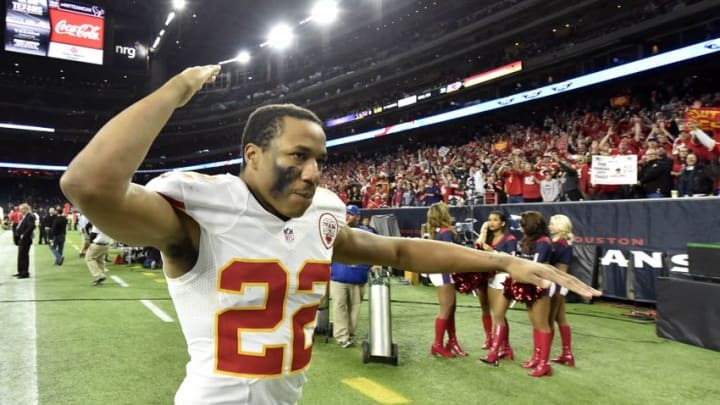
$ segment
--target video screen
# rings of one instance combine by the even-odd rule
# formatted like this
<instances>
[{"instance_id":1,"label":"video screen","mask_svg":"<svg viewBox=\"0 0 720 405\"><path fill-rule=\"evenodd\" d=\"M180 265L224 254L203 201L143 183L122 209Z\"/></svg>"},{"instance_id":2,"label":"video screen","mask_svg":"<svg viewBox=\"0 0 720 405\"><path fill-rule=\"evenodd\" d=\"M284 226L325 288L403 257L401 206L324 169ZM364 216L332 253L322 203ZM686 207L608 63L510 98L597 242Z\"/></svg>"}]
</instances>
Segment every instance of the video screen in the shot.
<instances>
[{"instance_id":1,"label":"video screen","mask_svg":"<svg viewBox=\"0 0 720 405\"><path fill-rule=\"evenodd\" d=\"M41 0L7 0L5 51L8 51L101 65L103 64L104 26L105 10L101 7L73 1Z\"/></svg>"}]
</instances>

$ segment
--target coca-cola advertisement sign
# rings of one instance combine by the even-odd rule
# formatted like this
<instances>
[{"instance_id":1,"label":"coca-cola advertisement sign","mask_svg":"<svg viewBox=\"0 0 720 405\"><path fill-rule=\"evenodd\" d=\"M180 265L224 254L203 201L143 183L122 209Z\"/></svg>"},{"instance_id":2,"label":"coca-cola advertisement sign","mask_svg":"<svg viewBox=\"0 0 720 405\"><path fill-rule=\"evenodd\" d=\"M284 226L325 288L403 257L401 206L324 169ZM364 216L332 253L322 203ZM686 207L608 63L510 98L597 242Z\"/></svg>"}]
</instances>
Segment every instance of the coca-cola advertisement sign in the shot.
<instances>
[{"instance_id":1,"label":"coca-cola advertisement sign","mask_svg":"<svg viewBox=\"0 0 720 405\"><path fill-rule=\"evenodd\" d=\"M97 64L103 64L104 30L104 20L105 12L102 7L72 1L44 0L6 0L7 5L5 50L10 51Z\"/></svg>"},{"instance_id":2,"label":"coca-cola advertisement sign","mask_svg":"<svg viewBox=\"0 0 720 405\"><path fill-rule=\"evenodd\" d=\"M51 42L56 42L85 47L99 49L103 48L104 19L76 12L69 12L50 8L50 16L52 29L51 36Z\"/></svg>"},{"instance_id":3,"label":"coca-cola advertisement sign","mask_svg":"<svg viewBox=\"0 0 720 405\"><path fill-rule=\"evenodd\" d=\"M75 25L71 24L64 20L60 20L55 27L55 32L59 35L67 35L76 38L86 39L95 42L99 41L101 38L101 26L89 24Z\"/></svg>"}]
</instances>

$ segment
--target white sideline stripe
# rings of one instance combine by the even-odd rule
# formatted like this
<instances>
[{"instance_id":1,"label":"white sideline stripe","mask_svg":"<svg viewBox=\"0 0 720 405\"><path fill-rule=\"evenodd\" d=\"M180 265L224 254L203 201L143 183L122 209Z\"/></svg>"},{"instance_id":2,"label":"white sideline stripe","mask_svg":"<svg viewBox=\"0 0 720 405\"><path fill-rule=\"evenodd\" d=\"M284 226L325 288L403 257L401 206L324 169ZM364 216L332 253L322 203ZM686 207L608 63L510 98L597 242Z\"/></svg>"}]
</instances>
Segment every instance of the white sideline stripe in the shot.
<instances>
[{"instance_id":1,"label":"white sideline stripe","mask_svg":"<svg viewBox=\"0 0 720 405\"><path fill-rule=\"evenodd\" d=\"M173 318L169 316L169 315L154 304L151 302L147 300L140 300L140 302L144 305L159 318L163 321L166 322L174 322Z\"/></svg>"},{"instance_id":2,"label":"white sideline stripe","mask_svg":"<svg viewBox=\"0 0 720 405\"><path fill-rule=\"evenodd\" d=\"M21 404L38 405L36 310L35 299L35 250L34 245L30 251L30 279L16 280L11 276L17 271L17 247L13 244L11 231L0 231L0 286L0 297L8 302L0 304L0 324L2 328L0 335L0 381L0 405L14 405Z\"/></svg>"},{"instance_id":3,"label":"white sideline stripe","mask_svg":"<svg viewBox=\"0 0 720 405\"><path fill-rule=\"evenodd\" d=\"M110 278L122 287L129 287L129 286L124 280L117 276L113 275L111 275Z\"/></svg>"}]
</instances>

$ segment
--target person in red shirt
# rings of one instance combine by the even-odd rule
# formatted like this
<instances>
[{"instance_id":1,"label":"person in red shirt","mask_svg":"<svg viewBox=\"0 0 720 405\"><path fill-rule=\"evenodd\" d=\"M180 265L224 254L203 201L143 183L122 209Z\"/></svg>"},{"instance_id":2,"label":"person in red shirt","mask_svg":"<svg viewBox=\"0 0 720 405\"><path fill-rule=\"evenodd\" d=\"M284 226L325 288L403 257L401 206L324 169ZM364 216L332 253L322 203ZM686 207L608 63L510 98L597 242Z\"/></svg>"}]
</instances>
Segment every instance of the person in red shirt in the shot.
<instances>
[{"instance_id":1,"label":"person in red shirt","mask_svg":"<svg viewBox=\"0 0 720 405\"><path fill-rule=\"evenodd\" d=\"M685 166L685 161L689 151L688 147L684 144L679 144L675 149L673 153L673 163L671 173L674 179L674 184L677 186L678 178Z\"/></svg>"},{"instance_id":2,"label":"person in red shirt","mask_svg":"<svg viewBox=\"0 0 720 405\"><path fill-rule=\"evenodd\" d=\"M699 128L697 124L692 121L689 125L691 130L690 131L694 141L690 145L697 145L697 147L690 146L694 153L698 154L701 159L708 161L715 157L720 156L720 142L714 138L712 130L709 134Z\"/></svg>"},{"instance_id":3,"label":"person in red shirt","mask_svg":"<svg viewBox=\"0 0 720 405\"><path fill-rule=\"evenodd\" d=\"M18 238L16 232L17 227L20 222L22 218L22 214L19 210L19 206L15 206L8 214L8 218L12 225L13 236L15 245L19 244L18 243Z\"/></svg>"},{"instance_id":4,"label":"person in red shirt","mask_svg":"<svg viewBox=\"0 0 720 405\"><path fill-rule=\"evenodd\" d=\"M633 146L629 138L623 138L618 144L618 148L611 148L610 154L614 156L621 155L626 155L637 154L638 151L636 147Z\"/></svg>"},{"instance_id":5,"label":"person in red shirt","mask_svg":"<svg viewBox=\"0 0 720 405\"><path fill-rule=\"evenodd\" d=\"M533 165L527 161L524 165L524 169L522 173L523 179L522 195L524 202L542 202L542 198L540 190L540 182L542 179L542 174L538 171L533 169Z\"/></svg>"},{"instance_id":6,"label":"person in red shirt","mask_svg":"<svg viewBox=\"0 0 720 405\"><path fill-rule=\"evenodd\" d=\"M584 199L588 199L588 195L593 193L595 190L591 190L590 183L590 166L587 162L587 158L583 155L579 155L576 160L575 166L578 173L578 185L581 193Z\"/></svg>"},{"instance_id":7,"label":"person in red shirt","mask_svg":"<svg viewBox=\"0 0 720 405\"><path fill-rule=\"evenodd\" d=\"M523 194L523 183L524 181L522 173L522 169L519 162L516 160L511 167L503 165L498 171L500 175L504 180L508 198L508 203L524 203Z\"/></svg>"},{"instance_id":8,"label":"person in red shirt","mask_svg":"<svg viewBox=\"0 0 720 405\"><path fill-rule=\"evenodd\" d=\"M346 191L343 189L341 187L339 193L338 191L338 196L343 202L343 203L347 205L349 200L348 201L348 196Z\"/></svg>"}]
</instances>

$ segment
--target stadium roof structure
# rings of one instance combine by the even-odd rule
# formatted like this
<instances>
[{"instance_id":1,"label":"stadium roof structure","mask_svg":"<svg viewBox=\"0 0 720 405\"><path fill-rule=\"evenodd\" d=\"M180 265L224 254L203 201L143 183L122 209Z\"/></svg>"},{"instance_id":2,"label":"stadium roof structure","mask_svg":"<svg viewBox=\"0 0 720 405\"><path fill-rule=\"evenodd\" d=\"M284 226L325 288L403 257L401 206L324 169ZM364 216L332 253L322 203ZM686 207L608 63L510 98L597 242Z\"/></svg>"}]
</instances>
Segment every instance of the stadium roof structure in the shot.
<instances>
[{"instance_id":1,"label":"stadium roof structure","mask_svg":"<svg viewBox=\"0 0 720 405\"><path fill-rule=\"evenodd\" d=\"M666 3L664 13L646 10L647 1L627 0L611 4L600 0L581 0L570 5L562 0L499 0L491 2L452 0L337 0L340 11L337 24L321 28L306 22L315 0L292 1L274 0L188 0L169 22L172 1L112 0L82 0L106 8L106 65L100 66L0 51L0 122L54 128L54 132L38 132L0 126L0 162L64 164L83 147L98 128L114 114L186 66L224 61L234 58L241 49L247 49L253 58L246 67L230 63L223 68L227 75L220 84L203 92L184 110L175 115L151 151L148 160L154 167L173 154L190 163L237 156L232 150L248 112L262 103L281 101L308 105L326 119L352 114L359 103L399 91L418 92L438 77L482 72L503 64L490 62L493 52L508 52L544 38L553 42L553 51L523 56L523 71L466 95L465 100L481 99L518 91L516 86L524 82L524 89L543 75L553 74L557 80L608 67L602 64L637 58L639 50L657 44L665 50L695 42L707 26L719 25L720 3L710 0L685 0L683 8ZM296 28L298 42L282 56L263 46L269 28L280 20ZM116 63L125 49L117 41L129 35L147 50L146 64ZM347 131L369 130L351 123L328 130L330 138ZM323 80L307 84L307 79L322 70ZM597 36L577 38L584 28ZM331 77L326 74L337 66L342 67ZM382 119L390 125L395 118L388 116ZM161 31L162 40L152 46ZM423 29L431 32L426 39ZM274 98L265 97L269 90Z\"/></svg>"}]
</instances>

